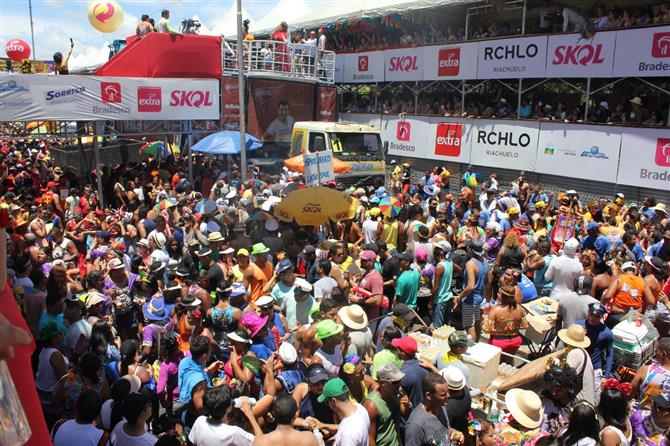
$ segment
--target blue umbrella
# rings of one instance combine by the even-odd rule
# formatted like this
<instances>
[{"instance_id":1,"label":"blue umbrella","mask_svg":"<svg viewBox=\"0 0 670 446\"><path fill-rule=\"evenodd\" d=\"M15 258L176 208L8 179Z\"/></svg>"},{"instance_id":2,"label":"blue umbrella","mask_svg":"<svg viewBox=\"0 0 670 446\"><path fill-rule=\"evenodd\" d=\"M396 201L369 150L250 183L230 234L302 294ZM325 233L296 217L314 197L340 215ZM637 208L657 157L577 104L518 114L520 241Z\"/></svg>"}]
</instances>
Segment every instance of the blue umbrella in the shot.
<instances>
[{"instance_id":1,"label":"blue umbrella","mask_svg":"<svg viewBox=\"0 0 670 446\"><path fill-rule=\"evenodd\" d=\"M240 145L240 133L235 131L223 131L209 135L197 143L192 148L193 151L212 155L234 155L239 154L241 150ZM246 134L246 151L253 151L262 147L263 143L252 135Z\"/></svg>"}]
</instances>

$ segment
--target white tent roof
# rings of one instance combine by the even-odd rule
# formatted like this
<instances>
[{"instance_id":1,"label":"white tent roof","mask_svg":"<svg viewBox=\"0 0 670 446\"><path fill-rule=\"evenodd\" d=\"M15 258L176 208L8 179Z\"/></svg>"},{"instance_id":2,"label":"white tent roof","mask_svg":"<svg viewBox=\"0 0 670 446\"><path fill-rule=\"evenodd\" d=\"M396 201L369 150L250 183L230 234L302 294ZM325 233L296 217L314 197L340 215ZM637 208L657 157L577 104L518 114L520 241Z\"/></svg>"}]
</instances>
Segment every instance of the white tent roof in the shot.
<instances>
[{"instance_id":1,"label":"white tent roof","mask_svg":"<svg viewBox=\"0 0 670 446\"><path fill-rule=\"evenodd\" d=\"M273 30L283 21L287 22L289 26L298 19L307 16L315 16L315 11L302 0L279 0L277 4L261 19L250 24L250 29L252 32Z\"/></svg>"},{"instance_id":2,"label":"white tent roof","mask_svg":"<svg viewBox=\"0 0 670 446\"><path fill-rule=\"evenodd\" d=\"M339 0L341 1L331 3L327 7L319 9L316 13L304 15L289 23L290 29L296 29L319 26L324 24L335 23L353 19L370 18L419 9L423 9L452 4L470 3L476 0L365 0L361 1L351 0Z\"/></svg>"},{"instance_id":3,"label":"white tent roof","mask_svg":"<svg viewBox=\"0 0 670 446\"><path fill-rule=\"evenodd\" d=\"M233 2L227 12L221 17L213 21L213 26L209 32L209 35L223 35L229 38L235 39L237 35L237 10L236 3ZM250 19L253 25L254 20L242 5L242 20Z\"/></svg>"},{"instance_id":4,"label":"white tent roof","mask_svg":"<svg viewBox=\"0 0 670 446\"><path fill-rule=\"evenodd\" d=\"M196 20L200 22L201 23L201 27L199 29L199 33L203 35L211 35L211 31L206 25L197 15L198 14L194 14L192 18L192 20L196 21Z\"/></svg>"}]
</instances>

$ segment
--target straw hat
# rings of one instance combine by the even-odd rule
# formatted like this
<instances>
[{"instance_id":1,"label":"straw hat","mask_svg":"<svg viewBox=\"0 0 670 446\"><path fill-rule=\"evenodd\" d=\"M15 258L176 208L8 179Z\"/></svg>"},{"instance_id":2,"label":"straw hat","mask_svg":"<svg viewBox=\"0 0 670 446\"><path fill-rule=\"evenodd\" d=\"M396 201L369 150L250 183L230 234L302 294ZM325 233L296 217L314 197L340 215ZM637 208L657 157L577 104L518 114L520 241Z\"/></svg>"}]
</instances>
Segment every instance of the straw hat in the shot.
<instances>
[{"instance_id":1,"label":"straw hat","mask_svg":"<svg viewBox=\"0 0 670 446\"><path fill-rule=\"evenodd\" d=\"M631 103L640 106L642 106L642 99L639 97L635 97L632 99L628 101Z\"/></svg>"},{"instance_id":2,"label":"straw hat","mask_svg":"<svg viewBox=\"0 0 670 446\"><path fill-rule=\"evenodd\" d=\"M358 305L354 304L352 305L343 307L338 311L338 315L344 325L349 328L356 330L360 330L365 328L368 324L368 317L363 308Z\"/></svg>"},{"instance_id":3,"label":"straw hat","mask_svg":"<svg viewBox=\"0 0 670 446\"><path fill-rule=\"evenodd\" d=\"M505 396L505 404L515 421L529 429L534 429L540 426L543 418L543 409L541 400L535 392L529 390L517 389L515 388L508 391Z\"/></svg>"},{"instance_id":4,"label":"straw hat","mask_svg":"<svg viewBox=\"0 0 670 446\"><path fill-rule=\"evenodd\" d=\"M658 203L657 205L652 208L651 209L655 211L659 211L666 215L667 216L668 214L666 205L662 203Z\"/></svg>"},{"instance_id":5,"label":"straw hat","mask_svg":"<svg viewBox=\"0 0 670 446\"><path fill-rule=\"evenodd\" d=\"M588 348L591 343L590 339L586 335L586 331L584 327L577 324L572 324L567 329L563 329L558 332L559 339L567 345L574 347L581 348Z\"/></svg>"}]
</instances>

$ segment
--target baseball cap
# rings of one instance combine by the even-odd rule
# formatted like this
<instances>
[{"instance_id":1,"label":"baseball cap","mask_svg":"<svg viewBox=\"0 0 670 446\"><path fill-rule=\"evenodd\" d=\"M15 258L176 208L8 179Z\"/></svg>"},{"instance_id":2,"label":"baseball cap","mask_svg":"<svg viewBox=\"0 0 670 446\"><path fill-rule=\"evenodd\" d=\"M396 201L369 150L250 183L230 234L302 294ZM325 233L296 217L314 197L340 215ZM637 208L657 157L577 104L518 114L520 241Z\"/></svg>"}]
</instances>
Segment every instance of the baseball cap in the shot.
<instances>
[{"instance_id":1,"label":"baseball cap","mask_svg":"<svg viewBox=\"0 0 670 446\"><path fill-rule=\"evenodd\" d=\"M278 350L278 354L281 361L285 364L294 364L297 360L297 352L295 348L291 343L283 342Z\"/></svg>"},{"instance_id":2,"label":"baseball cap","mask_svg":"<svg viewBox=\"0 0 670 446\"><path fill-rule=\"evenodd\" d=\"M635 270L635 263L631 261L628 261L624 263L623 264L621 267L622 271L631 270Z\"/></svg>"},{"instance_id":3,"label":"baseball cap","mask_svg":"<svg viewBox=\"0 0 670 446\"><path fill-rule=\"evenodd\" d=\"M318 323L316 327L316 338L320 340L326 339L339 333L343 331L343 325L337 323L331 319L325 319Z\"/></svg>"},{"instance_id":4,"label":"baseball cap","mask_svg":"<svg viewBox=\"0 0 670 446\"><path fill-rule=\"evenodd\" d=\"M377 371L377 381L397 382L403 379L406 373L401 372L398 367L391 363L388 363L381 366Z\"/></svg>"},{"instance_id":5,"label":"baseball cap","mask_svg":"<svg viewBox=\"0 0 670 446\"><path fill-rule=\"evenodd\" d=\"M594 230L598 230L599 228L599 226L597 222L593 221L589 223L588 223L586 227L586 230L589 231Z\"/></svg>"},{"instance_id":6,"label":"baseball cap","mask_svg":"<svg viewBox=\"0 0 670 446\"><path fill-rule=\"evenodd\" d=\"M451 252L452 248L450 244L450 243L445 240L442 240L434 244L434 248L437 248L441 250L446 254L448 254Z\"/></svg>"},{"instance_id":7,"label":"baseball cap","mask_svg":"<svg viewBox=\"0 0 670 446\"><path fill-rule=\"evenodd\" d=\"M237 251L237 256L243 255L241 256L249 257L249 251L247 249L243 248L242 248Z\"/></svg>"},{"instance_id":8,"label":"baseball cap","mask_svg":"<svg viewBox=\"0 0 670 446\"><path fill-rule=\"evenodd\" d=\"M406 253L399 254L398 257L401 260L412 261L414 260L414 256L409 252L404 252Z\"/></svg>"},{"instance_id":9,"label":"baseball cap","mask_svg":"<svg viewBox=\"0 0 670 446\"><path fill-rule=\"evenodd\" d=\"M404 336L406 337L396 338L391 341L391 345L407 354L415 354L418 350L417 343L415 339L409 336Z\"/></svg>"},{"instance_id":10,"label":"baseball cap","mask_svg":"<svg viewBox=\"0 0 670 446\"><path fill-rule=\"evenodd\" d=\"M607 310L605 306L598 302L594 302L588 305L588 309L589 313L598 313L602 315L607 313Z\"/></svg>"},{"instance_id":11,"label":"baseball cap","mask_svg":"<svg viewBox=\"0 0 670 446\"><path fill-rule=\"evenodd\" d=\"M320 366L315 366L317 367L311 366L308 370L306 374L307 380L312 384L324 381L327 381L330 377L326 370Z\"/></svg>"},{"instance_id":12,"label":"baseball cap","mask_svg":"<svg viewBox=\"0 0 670 446\"><path fill-rule=\"evenodd\" d=\"M279 274L289 270L293 268L293 264L291 260L287 259L284 259L279 262L275 271Z\"/></svg>"},{"instance_id":13,"label":"baseball cap","mask_svg":"<svg viewBox=\"0 0 670 446\"><path fill-rule=\"evenodd\" d=\"M268 295L262 295L255 301L255 305L258 307L264 307L270 305L271 305L275 302L274 301L273 297Z\"/></svg>"},{"instance_id":14,"label":"baseball cap","mask_svg":"<svg viewBox=\"0 0 670 446\"><path fill-rule=\"evenodd\" d=\"M360 259L363 260L375 260L377 256L372 250L364 250L360 255Z\"/></svg>"},{"instance_id":15,"label":"baseball cap","mask_svg":"<svg viewBox=\"0 0 670 446\"><path fill-rule=\"evenodd\" d=\"M322 394L318 396L317 401L322 403L328 398L339 397L348 393L349 393L349 388L343 380L339 378L333 378L326 382L324 386Z\"/></svg>"},{"instance_id":16,"label":"baseball cap","mask_svg":"<svg viewBox=\"0 0 670 446\"><path fill-rule=\"evenodd\" d=\"M411 310L406 304L398 303L393 307L392 314L395 316L401 317L406 320L409 321L413 320L415 316Z\"/></svg>"},{"instance_id":17,"label":"baseball cap","mask_svg":"<svg viewBox=\"0 0 670 446\"><path fill-rule=\"evenodd\" d=\"M468 245L471 250L475 253L478 254L482 254L483 252L483 244L481 240L477 238L478 239L471 239Z\"/></svg>"},{"instance_id":18,"label":"baseball cap","mask_svg":"<svg viewBox=\"0 0 670 446\"><path fill-rule=\"evenodd\" d=\"M468 337L466 331L455 331L450 334L448 341L449 346L468 346Z\"/></svg>"}]
</instances>

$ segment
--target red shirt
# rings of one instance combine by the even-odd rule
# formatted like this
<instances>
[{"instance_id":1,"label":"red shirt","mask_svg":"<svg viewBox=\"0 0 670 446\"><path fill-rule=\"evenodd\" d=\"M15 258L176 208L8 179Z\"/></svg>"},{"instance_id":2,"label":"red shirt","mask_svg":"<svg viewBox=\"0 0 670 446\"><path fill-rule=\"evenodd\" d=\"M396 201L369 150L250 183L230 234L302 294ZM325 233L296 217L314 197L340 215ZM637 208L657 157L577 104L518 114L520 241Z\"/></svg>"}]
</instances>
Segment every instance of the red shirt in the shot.
<instances>
[{"instance_id":1,"label":"red shirt","mask_svg":"<svg viewBox=\"0 0 670 446\"><path fill-rule=\"evenodd\" d=\"M8 366L32 432L32 435L26 446L51 446L52 442L48 431L35 385L33 374L25 371L32 370L31 357L35 349L35 342L25 346L14 346L15 355L14 359L8 361ZM0 311L8 320L11 324L30 331L20 312L13 295L11 286L7 283L4 290L0 295Z\"/></svg>"}]
</instances>

